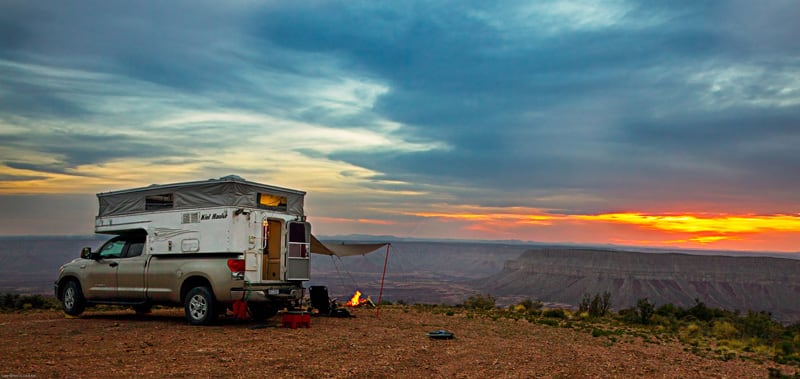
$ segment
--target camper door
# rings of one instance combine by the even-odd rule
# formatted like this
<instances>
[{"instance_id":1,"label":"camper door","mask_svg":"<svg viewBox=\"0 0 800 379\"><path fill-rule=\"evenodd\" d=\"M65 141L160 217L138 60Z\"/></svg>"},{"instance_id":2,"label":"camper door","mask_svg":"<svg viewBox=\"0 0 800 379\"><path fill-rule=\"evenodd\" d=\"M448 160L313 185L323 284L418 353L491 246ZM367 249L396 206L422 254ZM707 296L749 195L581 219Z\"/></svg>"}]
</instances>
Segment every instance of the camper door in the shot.
<instances>
[{"instance_id":1,"label":"camper door","mask_svg":"<svg viewBox=\"0 0 800 379\"><path fill-rule=\"evenodd\" d=\"M310 263L309 259L310 247L310 224L306 222L288 222L288 246L287 269L286 280L309 280L310 274Z\"/></svg>"}]
</instances>

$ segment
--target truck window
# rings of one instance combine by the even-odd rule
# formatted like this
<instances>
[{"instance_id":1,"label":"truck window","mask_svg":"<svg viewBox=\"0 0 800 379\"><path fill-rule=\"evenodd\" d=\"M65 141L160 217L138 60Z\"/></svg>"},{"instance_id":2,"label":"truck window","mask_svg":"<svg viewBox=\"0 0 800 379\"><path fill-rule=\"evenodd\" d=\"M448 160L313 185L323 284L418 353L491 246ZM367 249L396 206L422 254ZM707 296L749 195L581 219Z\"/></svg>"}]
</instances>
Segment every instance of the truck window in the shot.
<instances>
[{"instance_id":1,"label":"truck window","mask_svg":"<svg viewBox=\"0 0 800 379\"><path fill-rule=\"evenodd\" d=\"M133 257L140 256L143 251L144 243L143 241L141 242L132 242L129 246L127 252L126 257Z\"/></svg>"},{"instance_id":2,"label":"truck window","mask_svg":"<svg viewBox=\"0 0 800 379\"><path fill-rule=\"evenodd\" d=\"M140 256L143 252L143 250L147 236L146 232L142 230L139 230L125 235L124 239L129 243L125 252L125 258ZM120 238L124 238L121 235Z\"/></svg>"},{"instance_id":3,"label":"truck window","mask_svg":"<svg viewBox=\"0 0 800 379\"><path fill-rule=\"evenodd\" d=\"M122 257L123 250L125 246L126 242L123 238L118 237L108 242L101 248L100 255L101 258L118 258Z\"/></svg>"}]
</instances>

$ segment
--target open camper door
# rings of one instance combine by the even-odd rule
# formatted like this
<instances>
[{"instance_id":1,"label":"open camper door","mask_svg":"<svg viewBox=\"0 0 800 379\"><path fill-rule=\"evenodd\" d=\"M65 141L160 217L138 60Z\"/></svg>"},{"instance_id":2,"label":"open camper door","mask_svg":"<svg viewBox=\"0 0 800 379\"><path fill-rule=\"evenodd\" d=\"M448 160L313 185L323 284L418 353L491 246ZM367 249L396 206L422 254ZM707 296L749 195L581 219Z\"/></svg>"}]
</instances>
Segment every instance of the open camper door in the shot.
<instances>
[{"instance_id":1,"label":"open camper door","mask_svg":"<svg viewBox=\"0 0 800 379\"><path fill-rule=\"evenodd\" d=\"M311 243L310 224L306 222L288 221L265 216L258 225L254 246L245 253L246 280L251 283L261 283L277 281L302 281L309 280L310 274L310 265L309 256L311 249Z\"/></svg>"}]
</instances>

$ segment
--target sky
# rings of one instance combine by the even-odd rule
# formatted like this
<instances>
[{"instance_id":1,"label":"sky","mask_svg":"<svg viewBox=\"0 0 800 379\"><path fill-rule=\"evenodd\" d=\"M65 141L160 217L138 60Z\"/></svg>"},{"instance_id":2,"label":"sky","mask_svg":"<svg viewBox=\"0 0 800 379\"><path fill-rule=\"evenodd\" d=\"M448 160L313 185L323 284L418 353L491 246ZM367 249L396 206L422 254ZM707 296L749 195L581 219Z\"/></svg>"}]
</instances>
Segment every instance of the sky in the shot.
<instances>
[{"instance_id":1,"label":"sky","mask_svg":"<svg viewBox=\"0 0 800 379\"><path fill-rule=\"evenodd\" d=\"M800 1L664 1L299 1L53 1L6 0L0 3L0 235L92 234L97 207L96 193L141 186L240 175L248 180L306 191L306 211L315 234L326 236L357 234L426 238L494 240L789 252L800 252Z\"/></svg>"}]
</instances>

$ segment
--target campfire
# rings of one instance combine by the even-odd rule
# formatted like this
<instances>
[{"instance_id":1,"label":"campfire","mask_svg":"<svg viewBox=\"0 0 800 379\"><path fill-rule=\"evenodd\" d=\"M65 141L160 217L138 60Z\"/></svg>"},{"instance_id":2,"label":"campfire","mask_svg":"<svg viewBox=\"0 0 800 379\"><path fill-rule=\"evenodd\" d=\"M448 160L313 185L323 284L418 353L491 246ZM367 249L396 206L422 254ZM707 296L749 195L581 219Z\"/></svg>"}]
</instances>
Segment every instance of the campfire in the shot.
<instances>
[{"instance_id":1,"label":"campfire","mask_svg":"<svg viewBox=\"0 0 800 379\"><path fill-rule=\"evenodd\" d=\"M351 307L355 307L366 306L375 307L375 305L368 295L366 299L361 297L362 293L360 291L356 290L354 294L350 300L344 304L344 306Z\"/></svg>"}]
</instances>

